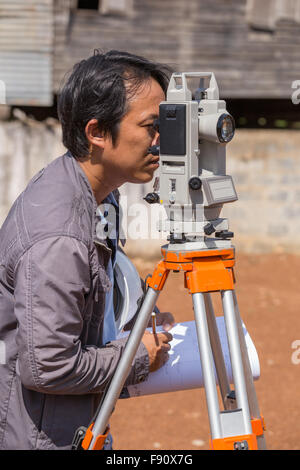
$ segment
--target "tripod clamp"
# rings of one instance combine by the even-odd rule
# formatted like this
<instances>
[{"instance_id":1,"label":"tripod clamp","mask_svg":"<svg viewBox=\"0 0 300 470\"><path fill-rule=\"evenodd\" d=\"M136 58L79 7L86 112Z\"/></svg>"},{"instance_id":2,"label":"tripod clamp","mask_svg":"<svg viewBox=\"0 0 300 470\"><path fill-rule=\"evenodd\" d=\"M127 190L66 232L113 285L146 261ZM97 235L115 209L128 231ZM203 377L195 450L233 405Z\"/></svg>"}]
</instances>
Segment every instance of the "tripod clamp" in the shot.
<instances>
[{"instance_id":1,"label":"tripod clamp","mask_svg":"<svg viewBox=\"0 0 300 470\"><path fill-rule=\"evenodd\" d=\"M71 448L71 450L88 450L92 441L94 437L93 431L94 423L93 423L87 428L83 426L78 428L74 436ZM104 434L96 436L95 442L90 450L102 450L109 433L109 425Z\"/></svg>"}]
</instances>

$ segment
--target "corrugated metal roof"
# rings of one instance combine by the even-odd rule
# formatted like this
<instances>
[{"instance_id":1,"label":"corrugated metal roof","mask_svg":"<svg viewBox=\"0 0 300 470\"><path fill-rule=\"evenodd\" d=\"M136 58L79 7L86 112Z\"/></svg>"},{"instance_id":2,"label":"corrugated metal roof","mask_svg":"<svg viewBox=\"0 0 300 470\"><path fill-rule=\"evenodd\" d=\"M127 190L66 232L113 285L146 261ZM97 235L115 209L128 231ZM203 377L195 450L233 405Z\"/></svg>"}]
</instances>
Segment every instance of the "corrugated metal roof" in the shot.
<instances>
[{"instance_id":1,"label":"corrugated metal roof","mask_svg":"<svg viewBox=\"0 0 300 470\"><path fill-rule=\"evenodd\" d=\"M0 80L6 84L6 104L31 105L51 105L53 100L52 87L52 58L54 45L53 0L0 0Z\"/></svg>"}]
</instances>

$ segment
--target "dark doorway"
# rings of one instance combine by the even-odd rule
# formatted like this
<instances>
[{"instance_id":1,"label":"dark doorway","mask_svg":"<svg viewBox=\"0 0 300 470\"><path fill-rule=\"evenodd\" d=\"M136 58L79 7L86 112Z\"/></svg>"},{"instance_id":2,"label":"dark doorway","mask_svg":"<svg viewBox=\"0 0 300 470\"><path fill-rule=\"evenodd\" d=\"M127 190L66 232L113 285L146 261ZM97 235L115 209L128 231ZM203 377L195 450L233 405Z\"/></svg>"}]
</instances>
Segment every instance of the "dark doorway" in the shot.
<instances>
[{"instance_id":1,"label":"dark doorway","mask_svg":"<svg viewBox=\"0 0 300 470\"><path fill-rule=\"evenodd\" d=\"M78 0L78 9L85 9L98 10L99 6L99 0Z\"/></svg>"}]
</instances>

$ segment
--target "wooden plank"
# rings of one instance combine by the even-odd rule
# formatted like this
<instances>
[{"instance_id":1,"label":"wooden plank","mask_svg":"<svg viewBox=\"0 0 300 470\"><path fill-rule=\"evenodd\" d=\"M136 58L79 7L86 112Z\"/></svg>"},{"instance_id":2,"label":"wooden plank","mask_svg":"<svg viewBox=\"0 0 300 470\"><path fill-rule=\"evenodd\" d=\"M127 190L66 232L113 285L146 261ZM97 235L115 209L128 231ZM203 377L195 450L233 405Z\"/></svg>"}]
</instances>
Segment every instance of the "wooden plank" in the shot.
<instances>
[{"instance_id":1,"label":"wooden plank","mask_svg":"<svg viewBox=\"0 0 300 470\"><path fill-rule=\"evenodd\" d=\"M53 4L53 0L0 0L0 8L12 9L17 8L21 8L25 7L26 8L33 7L37 7L52 6Z\"/></svg>"},{"instance_id":2,"label":"wooden plank","mask_svg":"<svg viewBox=\"0 0 300 470\"><path fill-rule=\"evenodd\" d=\"M25 24L31 27L31 25L35 26L36 25L42 24L47 25L51 25L53 24L52 15L50 11L48 15L44 15L40 17L37 16L39 15L28 15L28 17L25 16L27 15L21 15L18 19L15 15L9 18L0 16L1 28L10 27L12 27L10 26L17 28L20 24L21 26Z\"/></svg>"}]
</instances>

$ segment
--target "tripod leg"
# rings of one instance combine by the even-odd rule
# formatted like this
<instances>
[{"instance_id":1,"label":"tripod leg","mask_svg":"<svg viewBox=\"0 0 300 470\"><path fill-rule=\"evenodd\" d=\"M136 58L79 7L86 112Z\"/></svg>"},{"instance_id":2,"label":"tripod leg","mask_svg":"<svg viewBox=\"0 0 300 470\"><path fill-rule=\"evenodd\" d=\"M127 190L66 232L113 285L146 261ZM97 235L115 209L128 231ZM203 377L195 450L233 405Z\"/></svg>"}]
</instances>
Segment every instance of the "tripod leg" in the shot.
<instances>
[{"instance_id":1,"label":"tripod leg","mask_svg":"<svg viewBox=\"0 0 300 470\"><path fill-rule=\"evenodd\" d=\"M211 297L209 293L204 293L204 298L206 309L208 326L212 351L218 379L219 386L221 394L224 407L225 410L236 408L235 402L229 396L231 390L228 378L221 344L220 340L215 316L212 302Z\"/></svg>"},{"instance_id":2,"label":"tripod leg","mask_svg":"<svg viewBox=\"0 0 300 470\"><path fill-rule=\"evenodd\" d=\"M203 293L195 293L192 295L194 310L197 335L199 347L200 358L203 376L208 412L210 424L212 439L220 439L222 436L222 430L220 416L220 411L216 386L213 357L210 342L208 326L207 322L204 295Z\"/></svg>"},{"instance_id":3,"label":"tripod leg","mask_svg":"<svg viewBox=\"0 0 300 470\"><path fill-rule=\"evenodd\" d=\"M157 301L160 291L157 291L149 287L146 295L137 317L136 321L127 341L125 348L109 386L101 402L97 412L93 427L93 437L90 443L88 450L92 450L98 435L104 434L107 424L122 390L124 384L128 375L137 350L147 326L152 312Z\"/></svg>"},{"instance_id":4,"label":"tripod leg","mask_svg":"<svg viewBox=\"0 0 300 470\"><path fill-rule=\"evenodd\" d=\"M235 309L236 319L238 330L240 345L242 354L242 358L244 367L246 384L248 398L250 411L252 417L260 419L261 416L258 401L254 384L252 372L247 349L245 338L243 331L242 323L238 306L236 295L233 290L233 297ZM262 436L257 436L257 442L259 450L266 450L266 444L264 435L260 435Z\"/></svg>"},{"instance_id":5,"label":"tripod leg","mask_svg":"<svg viewBox=\"0 0 300 470\"><path fill-rule=\"evenodd\" d=\"M223 307L229 347L231 362L233 376L237 403L238 408L242 408L243 414L244 426L246 434L251 434L252 430L248 400L242 360L239 339L233 296L233 292L231 290L221 291L222 297Z\"/></svg>"}]
</instances>

